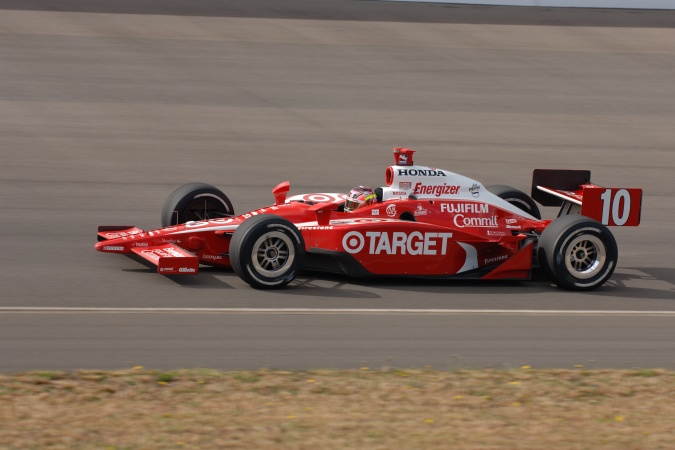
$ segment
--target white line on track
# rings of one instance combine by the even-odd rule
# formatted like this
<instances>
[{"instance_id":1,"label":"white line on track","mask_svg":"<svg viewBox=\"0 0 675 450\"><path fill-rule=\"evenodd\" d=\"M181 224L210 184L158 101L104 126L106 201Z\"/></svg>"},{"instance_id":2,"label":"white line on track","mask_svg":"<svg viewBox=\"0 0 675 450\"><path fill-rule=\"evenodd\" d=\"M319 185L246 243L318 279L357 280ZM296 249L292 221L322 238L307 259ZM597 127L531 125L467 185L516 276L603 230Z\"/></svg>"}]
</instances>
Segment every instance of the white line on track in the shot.
<instances>
[{"instance_id":1,"label":"white line on track","mask_svg":"<svg viewBox=\"0 0 675 450\"><path fill-rule=\"evenodd\" d=\"M135 308L85 307L0 307L0 313L66 313L147 314L192 314L209 313L263 315L283 314L294 315L512 315L556 315L579 316L668 316L675 317L675 311L636 311L568 310L501 310L459 309L318 309L296 308Z\"/></svg>"}]
</instances>

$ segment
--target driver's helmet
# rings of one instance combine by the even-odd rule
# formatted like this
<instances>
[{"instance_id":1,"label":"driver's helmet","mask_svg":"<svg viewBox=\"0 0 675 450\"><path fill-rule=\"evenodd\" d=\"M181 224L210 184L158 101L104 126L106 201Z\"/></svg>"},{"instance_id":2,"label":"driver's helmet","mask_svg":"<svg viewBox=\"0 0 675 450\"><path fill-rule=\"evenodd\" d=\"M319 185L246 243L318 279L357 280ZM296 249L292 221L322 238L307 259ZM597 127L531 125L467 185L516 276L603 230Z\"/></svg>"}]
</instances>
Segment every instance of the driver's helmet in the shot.
<instances>
[{"instance_id":1,"label":"driver's helmet","mask_svg":"<svg viewBox=\"0 0 675 450\"><path fill-rule=\"evenodd\" d=\"M370 187L362 186L357 186L352 189L348 195L345 203L344 210L346 212L353 212L359 208L367 206L371 204L377 203L377 197L374 191Z\"/></svg>"}]
</instances>

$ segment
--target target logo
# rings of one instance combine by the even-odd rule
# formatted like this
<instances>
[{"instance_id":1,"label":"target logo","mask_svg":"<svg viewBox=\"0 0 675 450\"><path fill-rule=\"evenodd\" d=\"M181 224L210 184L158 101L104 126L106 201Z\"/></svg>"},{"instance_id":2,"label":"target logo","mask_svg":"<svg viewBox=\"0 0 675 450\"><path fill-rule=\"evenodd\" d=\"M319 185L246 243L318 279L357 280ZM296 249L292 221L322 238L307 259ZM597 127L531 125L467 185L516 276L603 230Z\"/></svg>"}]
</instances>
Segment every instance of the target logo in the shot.
<instances>
[{"instance_id":1,"label":"target logo","mask_svg":"<svg viewBox=\"0 0 675 450\"><path fill-rule=\"evenodd\" d=\"M342 244L345 251L351 254L357 253L361 251L365 244L365 238L360 232L356 231L352 231L345 234L343 238Z\"/></svg>"},{"instance_id":2,"label":"target logo","mask_svg":"<svg viewBox=\"0 0 675 450\"><path fill-rule=\"evenodd\" d=\"M204 221L190 221L185 223L185 228L193 228L202 227L214 224L220 225L229 223L234 220L230 218L220 218L218 219L211 219ZM246 218L250 218L253 215L257 215L257 212L252 212L254 213L242 215Z\"/></svg>"},{"instance_id":3,"label":"target logo","mask_svg":"<svg viewBox=\"0 0 675 450\"><path fill-rule=\"evenodd\" d=\"M322 193L318 194L307 194L302 197L302 200L306 202L320 203L331 202L335 202L346 199L348 197L344 194L327 194Z\"/></svg>"},{"instance_id":4,"label":"target logo","mask_svg":"<svg viewBox=\"0 0 675 450\"><path fill-rule=\"evenodd\" d=\"M383 254L390 255L446 255L448 251L452 233L419 232L415 231L411 233L401 232L389 232L368 231L363 234L357 231L352 231L345 234L342 240L342 246L347 253L356 254L367 248L368 254L375 255Z\"/></svg>"}]
</instances>

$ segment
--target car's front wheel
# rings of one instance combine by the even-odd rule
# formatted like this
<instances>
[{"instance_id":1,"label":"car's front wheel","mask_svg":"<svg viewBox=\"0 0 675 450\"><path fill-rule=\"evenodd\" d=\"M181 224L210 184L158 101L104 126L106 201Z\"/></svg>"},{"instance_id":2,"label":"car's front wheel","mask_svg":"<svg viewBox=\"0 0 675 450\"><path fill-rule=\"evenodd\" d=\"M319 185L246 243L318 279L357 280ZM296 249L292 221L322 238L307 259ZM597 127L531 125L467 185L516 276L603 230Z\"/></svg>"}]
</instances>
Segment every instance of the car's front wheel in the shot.
<instances>
[{"instance_id":1,"label":"car's front wheel","mask_svg":"<svg viewBox=\"0 0 675 450\"><path fill-rule=\"evenodd\" d=\"M295 278L303 263L305 250L304 241L300 232L292 223L278 216L265 214L250 218L237 228L231 240L229 253L232 267L236 274L255 289L273 289L283 287Z\"/></svg>"},{"instance_id":2,"label":"car's front wheel","mask_svg":"<svg viewBox=\"0 0 675 450\"><path fill-rule=\"evenodd\" d=\"M174 190L168 197L163 207L161 215L161 221L162 227L166 227L190 221L199 221L226 217L234 215L234 209L228 197L220 190L209 184L196 182L183 185Z\"/></svg>"},{"instance_id":3,"label":"car's front wheel","mask_svg":"<svg viewBox=\"0 0 675 450\"><path fill-rule=\"evenodd\" d=\"M616 242L609 229L600 223L587 217L578 215L569 215L555 219L543 232L539 240L537 256L540 265L544 271L559 287L570 290L583 291L595 289L605 283L611 276L617 264L618 256L618 250Z\"/></svg>"}]
</instances>

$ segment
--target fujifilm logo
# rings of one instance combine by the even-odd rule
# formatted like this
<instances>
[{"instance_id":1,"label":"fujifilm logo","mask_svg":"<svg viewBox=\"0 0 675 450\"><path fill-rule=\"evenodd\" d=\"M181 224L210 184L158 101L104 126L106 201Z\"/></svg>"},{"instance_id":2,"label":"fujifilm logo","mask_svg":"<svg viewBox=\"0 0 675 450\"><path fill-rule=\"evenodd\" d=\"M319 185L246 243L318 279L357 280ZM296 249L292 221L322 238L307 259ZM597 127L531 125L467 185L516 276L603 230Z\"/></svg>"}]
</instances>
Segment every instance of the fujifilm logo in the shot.
<instances>
[{"instance_id":1,"label":"fujifilm logo","mask_svg":"<svg viewBox=\"0 0 675 450\"><path fill-rule=\"evenodd\" d=\"M448 203L450 204L441 203L440 208L441 212L454 213L464 213L485 214L489 214L489 208L488 204L482 203Z\"/></svg>"}]
</instances>

